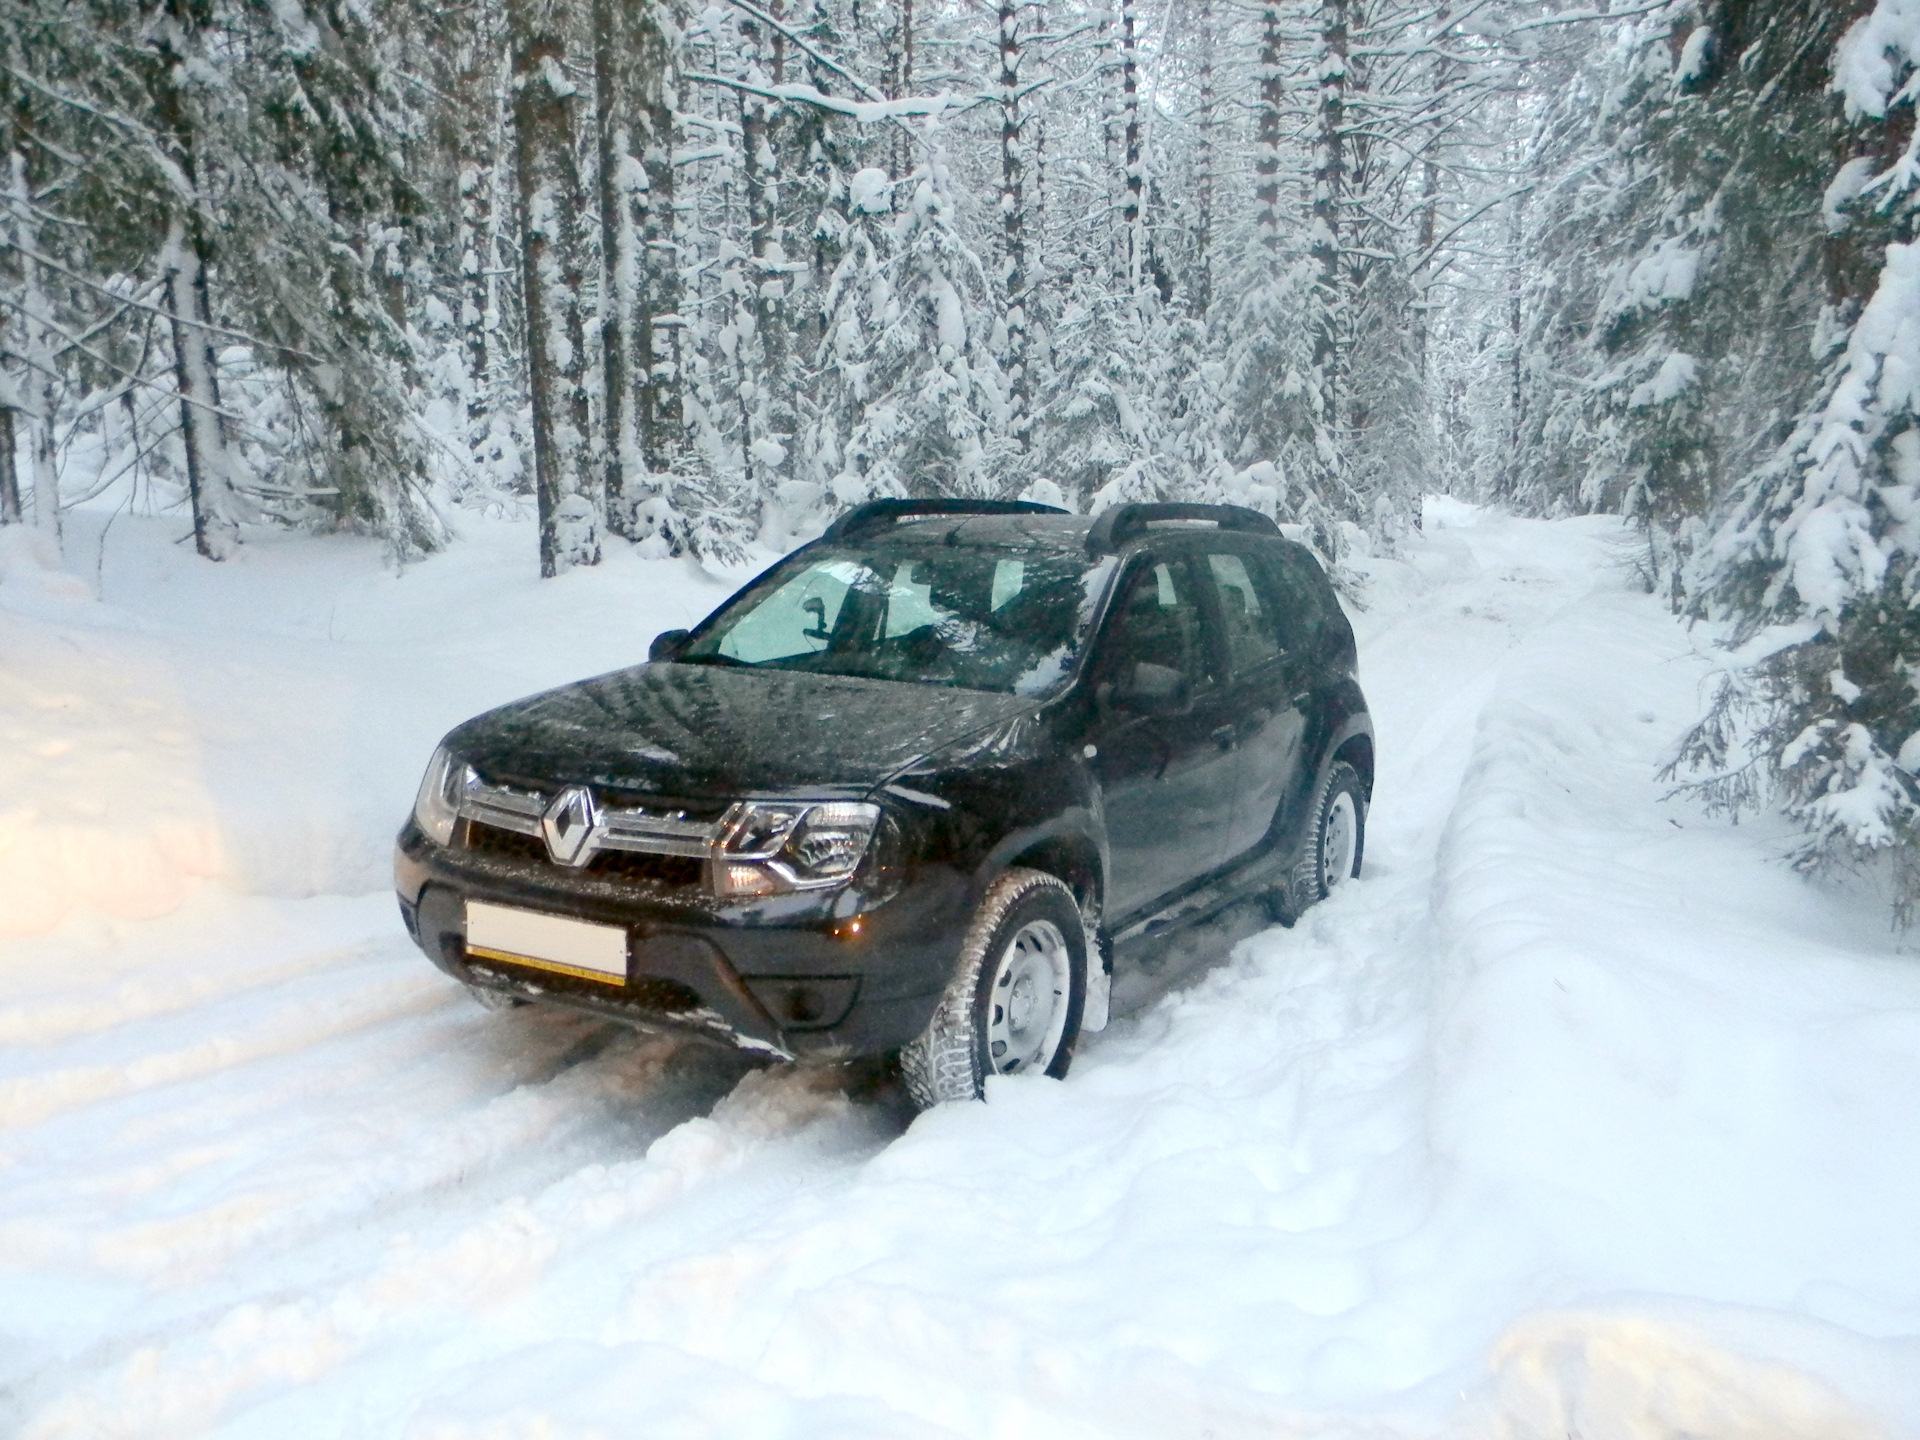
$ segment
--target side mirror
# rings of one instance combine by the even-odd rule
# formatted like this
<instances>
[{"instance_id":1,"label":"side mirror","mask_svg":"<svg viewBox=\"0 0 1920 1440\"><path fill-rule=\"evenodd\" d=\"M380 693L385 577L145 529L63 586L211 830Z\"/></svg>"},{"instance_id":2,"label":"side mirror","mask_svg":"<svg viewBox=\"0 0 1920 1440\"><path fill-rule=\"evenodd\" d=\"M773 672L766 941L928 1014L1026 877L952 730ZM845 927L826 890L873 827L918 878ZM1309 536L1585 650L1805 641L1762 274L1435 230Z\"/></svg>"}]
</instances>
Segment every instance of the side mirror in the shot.
<instances>
[{"instance_id":1,"label":"side mirror","mask_svg":"<svg viewBox=\"0 0 1920 1440\"><path fill-rule=\"evenodd\" d=\"M1122 705L1139 713L1153 715L1175 714L1185 709L1189 702L1187 677L1177 669L1142 661L1135 664L1117 691L1116 698Z\"/></svg>"},{"instance_id":2,"label":"side mirror","mask_svg":"<svg viewBox=\"0 0 1920 1440\"><path fill-rule=\"evenodd\" d=\"M681 646L691 634L689 630L683 628L664 631L654 637L649 650L649 662L671 661L677 658Z\"/></svg>"}]
</instances>

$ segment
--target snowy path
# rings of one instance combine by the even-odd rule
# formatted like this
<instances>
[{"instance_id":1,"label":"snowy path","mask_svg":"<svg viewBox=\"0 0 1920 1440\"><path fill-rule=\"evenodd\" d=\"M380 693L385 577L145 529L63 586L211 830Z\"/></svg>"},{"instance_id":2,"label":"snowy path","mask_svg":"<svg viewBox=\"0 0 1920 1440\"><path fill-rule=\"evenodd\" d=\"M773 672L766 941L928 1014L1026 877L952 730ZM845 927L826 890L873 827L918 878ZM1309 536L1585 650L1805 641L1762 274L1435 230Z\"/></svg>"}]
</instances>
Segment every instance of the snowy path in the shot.
<instances>
[{"instance_id":1,"label":"snowy path","mask_svg":"<svg viewBox=\"0 0 1920 1440\"><path fill-rule=\"evenodd\" d=\"M730 1057L561 1015L481 1012L411 950L384 894L337 898L378 884L384 842L437 727L505 695L616 663L717 597L674 565L637 563L496 601L484 564L448 555L397 583L345 568L304 577L303 605L214 608L164 550L133 552L127 594L96 606L9 578L0 606L0 900L0 1155L0 1433L36 1437L818 1437L822 1440L1258 1436L1742 1437L1920 1435L1920 1128L1920 964L1770 861L1785 840L1764 826L1731 830L1661 797L1652 771L1696 708L1705 667L1675 622L1626 585L1608 523L1487 520L1430 533L1409 562L1381 563L1359 631L1382 760L1363 882L1084 1044L1069 1080L997 1083L986 1106L950 1107L914 1121L848 1099L834 1072L746 1071ZM232 580L288 591L296 552ZM119 834L85 816L139 789Z\"/></svg>"}]
</instances>

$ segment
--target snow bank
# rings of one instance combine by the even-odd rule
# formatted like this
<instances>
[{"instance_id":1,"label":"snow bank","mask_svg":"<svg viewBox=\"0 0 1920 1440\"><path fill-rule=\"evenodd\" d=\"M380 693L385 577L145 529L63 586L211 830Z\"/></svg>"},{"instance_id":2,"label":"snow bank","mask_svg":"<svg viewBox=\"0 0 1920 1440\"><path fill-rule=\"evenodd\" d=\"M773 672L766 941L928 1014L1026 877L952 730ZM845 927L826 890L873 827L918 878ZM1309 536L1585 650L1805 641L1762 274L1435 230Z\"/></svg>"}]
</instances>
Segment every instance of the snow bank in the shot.
<instances>
[{"instance_id":1,"label":"snow bank","mask_svg":"<svg viewBox=\"0 0 1920 1440\"><path fill-rule=\"evenodd\" d=\"M58 547L52 539L26 524L0 528L0 584L10 587L6 595L9 600L30 598L37 601L82 601L92 597L84 580L61 569Z\"/></svg>"},{"instance_id":2,"label":"snow bank","mask_svg":"<svg viewBox=\"0 0 1920 1440\"><path fill-rule=\"evenodd\" d=\"M0 935L34 934L50 928L77 904L117 917L140 918L166 913L206 877L225 872L225 843L202 777L202 748L169 672L117 639L17 615L0 616ZM0 604L10 600L18 575L10 570L0 587ZM62 587L35 586L35 595L59 594Z\"/></svg>"},{"instance_id":3,"label":"snow bank","mask_svg":"<svg viewBox=\"0 0 1920 1440\"><path fill-rule=\"evenodd\" d=\"M620 546L600 568L541 583L527 525L474 520L454 550L394 574L373 542L262 536L216 567L171 544L170 522L84 513L69 517L68 555L96 561L103 595L52 564L53 552L23 527L0 531L0 935L41 934L78 908L127 919L165 914L208 878L244 893L285 896L376 891L386 883L392 842L434 741L466 716L535 690L640 661L658 629L693 623L733 586L682 561L642 561Z\"/></svg>"},{"instance_id":4,"label":"snow bank","mask_svg":"<svg viewBox=\"0 0 1920 1440\"><path fill-rule=\"evenodd\" d=\"M1657 805L1650 777L1676 724L1694 711L1702 669L1667 618L1639 598L1604 586L1532 633L1507 664L1485 708L1437 859L1434 920L1438 953L1432 1141L1462 1215L1506 1211L1498 1266L1562 1304L1572 1274L1589 1293L1645 1292L1646 1302L1615 1301L1616 1314L1530 1318L1508 1330L1491 1354L1513 1414L1584 1413L1595 1434L1881 1434L1880 1424L1840 1403L1832 1382L1920 1416L1920 1347L1861 1338L1912 1332L1920 1286L1920 1244L1904 1198L1920 1191L1920 1153L1897 1140L1920 1075L1920 978L1908 959L1861 960L1885 944L1873 927L1743 853L1687 807ZM1664 1296L1713 1296L1676 1327ZM1861 1375L1907 1376L1905 1386L1862 1385ZM1527 1422L1514 1433L1560 1433L1552 1423Z\"/></svg>"}]
</instances>

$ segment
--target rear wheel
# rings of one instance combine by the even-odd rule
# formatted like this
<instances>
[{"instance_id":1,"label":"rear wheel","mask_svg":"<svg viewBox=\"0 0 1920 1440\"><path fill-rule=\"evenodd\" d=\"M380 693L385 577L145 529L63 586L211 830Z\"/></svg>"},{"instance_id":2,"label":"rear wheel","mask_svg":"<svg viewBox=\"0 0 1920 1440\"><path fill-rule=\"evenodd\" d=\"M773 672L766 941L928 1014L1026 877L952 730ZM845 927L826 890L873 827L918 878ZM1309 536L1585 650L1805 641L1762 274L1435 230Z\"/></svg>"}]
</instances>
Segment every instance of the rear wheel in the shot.
<instances>
[{"instance_id":1,"label":"rear wheel","mask_svg":"<svg viewBox=\"0 0 1920 1440\"><path fill-rule=\"evenodd\" d=\"M915 1103L923 1109L948 1101L981 1098L988 1075L1041 1073L1058 1077L1066 1073L1084 1006L1087 951L1084 922L1070 891L1060 880L1043 872L1015 867L1002 874L989 889L969 927L954 976L924 1033L901 1050L902 1073Z\"/></svg>"},{"instance_id":2,"label":"rear wheel","mask_svg":"<svg viewBox=\"0 0 1920 1440\"><path fill-rule=\"evenodd\" d=\"M1331 764L1318 789L1311 812L1313 819L1271 901L1276 920L1291 925L1306 909L1361 873L1364 849L1366 803L1358 774L1343 760Z\"/></svg>"}]
</instances>

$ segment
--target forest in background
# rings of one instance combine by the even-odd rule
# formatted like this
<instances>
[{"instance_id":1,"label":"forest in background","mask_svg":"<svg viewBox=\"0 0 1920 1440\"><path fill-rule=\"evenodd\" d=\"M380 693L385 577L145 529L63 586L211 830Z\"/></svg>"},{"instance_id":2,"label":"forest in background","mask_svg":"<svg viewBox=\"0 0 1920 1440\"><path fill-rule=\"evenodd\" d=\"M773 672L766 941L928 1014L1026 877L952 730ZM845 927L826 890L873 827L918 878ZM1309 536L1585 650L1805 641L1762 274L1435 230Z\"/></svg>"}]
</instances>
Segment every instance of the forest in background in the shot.
<instances>
[{"instance_id":1,"label":"forest in background","mask_svg":"<svg viewBox=\"0 0 1920 1440\"><path fill-rule=\"evenodd\" d=\"M751 0L479 0L446 8L406 0L0 0L0 519L59 541L61 510L112 494L145 513L180 512L201 555L219 561L256 525L354 529L383 536L400 560L436 548L461 507L535 510L543 574L594 561L613 542L723 562L810 539L839 509L879 495L1028 496L1088 511L1131 499L1226 499L1274 514L1336 566L1354 548L1392 551L1434 489L1544 515L1615 511L1636 521L1645 584L1726 638L1723 678L1669 775L1730 812L1782 801L1805 827L1804 868L1865 870L1905 921L1920 896L1920 628L1912 617L1920 484L1920 250L1913 245L1920 6L1905 0Z\"/></svg>"}]
</instances>

